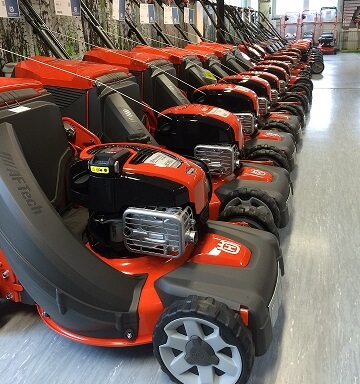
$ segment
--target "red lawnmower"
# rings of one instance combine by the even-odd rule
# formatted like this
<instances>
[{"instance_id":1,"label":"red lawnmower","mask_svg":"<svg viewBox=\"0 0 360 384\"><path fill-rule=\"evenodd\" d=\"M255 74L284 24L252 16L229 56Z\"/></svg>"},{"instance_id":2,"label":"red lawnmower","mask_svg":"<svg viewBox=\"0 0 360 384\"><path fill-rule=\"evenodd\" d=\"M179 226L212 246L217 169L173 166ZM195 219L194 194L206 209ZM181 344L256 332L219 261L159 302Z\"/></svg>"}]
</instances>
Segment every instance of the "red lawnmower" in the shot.
<instances>
[{"instance_id":1,"label":"red lawnmower","mask_svg":"<svg viewBox=\"0 0 360 384\"><path fill-rule=\"evenodd\" d=\"M257 139L256 135L257 127L257 113L254 113L255 106L257 105L257 98L254 92L241 86L232 84L220 83L212 85L201 87L194 94L194 101L201 104L212 105L225 109L237 115L241 121L245 133L246 131L245 147L248 152L247 158L254 160L264 160L268 159L261 146L261 141ZM273 141L268 140L266 144L271 145L275 142L286 158L289 164L289 169L293 170L295 166L296 156L296 148L290 137L286 140L288 146L282 144L285 140L285 136L280 136L278 132L267 131L266 137L273 135ZM280 119L286 122L286 116L279 115ZM267 128L271 129L272 126L270 122ZM301 136L301 128L297 135ZM243 97L245 93L248 97Z\"/></svg>"},{"instance_id":2,"label":"red lawnmower","mask_svg":"<svg viewBox=\"0 0 360 384\"><path fill-rule=\"evenodd\" d=\"M188 44L185 48L191 51L198 52L215 54L219 59L225 72L229 75L237 74L252 69L256 69L258 65L272 65L286 70L288 76L284 79L279 79L284 81L289 87L290 92L292 86L298 83L302 83L312 89L312 82L309 76L301 76L297 73L292 71L293 66L290 62L294 61L294 63L299 61L299 54L295 53L297 60L290 56L287 57L283 55L273 56L272 57L266 56L266 60L260 60L261 56L253 63L250 58L242 49L242 45L234 46L227 44L223 44L208 42L202 42L198 44Z\"/></svg>"},{"instance_id":3,"label":"red lawnmower","mask_svg":"<svg viewBox=\"0 0 360 384\"><path fill-rule=\"evenodd\" d=\"M215 76L209 70L203 69L202 64L199 60L204 58L204 54L192 54L190 50L175 48L154 48L146 46L135 46L131 52L148 53L162 57L170 61L174 65L177 74L179 87L185 90L187 96L190 101L194 102L194 94L197 88L208 85L215 84L216 80ZM280 120L276 115L267 115L267 121L271 121L273 130L275 128L275 124L278 131L296 134L301 127L296 116L288 116L286 123L284 118ZM96 48L86 54L85 57L92 61L101 61L113 64L119 62L115 55L121 56L123 52L119 51L111 52ZM270 135L266 138L267 133L263 132L259 133L258 130L252 133L252 139L258 139L258 145L264 140L274 140ZM284 134L281 138L282 151L286 147L291 154L295 147L286 139L290 139ZM254 79L255 89L249 86L248 88L254 91L259 97L259 110L263 105L262 95L257 93L258 87L256 87L256 79ZM216 66L216 71L221 70L221 66ZM214 60L211 60L213 64L210 68L214 70ZM261 128L268 128L264 123ZM244 88L244 96L247 97L246 91ZM184 80L187 87L184 88ZM220 77L219 82L223 81ZM274 145L278 146L279 142ZM245 83L244 87L248 86Z\"/></svg>"},{"instance_id":4,"label":"red lawnmower","mask_svg":"<svg viewBox=\"0 0 360 384\"><path fill-rule=\"evenodd\" d=\"M270 87L277 91L277 97L282 105L282 111L289 115L290 119L287 123L288 127L286 130L279 123L277 130L287 132L291 130L299 141L299 137L295 135L299 128L299 122L295 120L298 116L301 126L305 127L305 114L309 112L311 98L312 86L311 80L307 84L307 79L303 78L299 78L295 84L291 86L288 85L290 71L287 62L281 62L269 61L266 63L259 63L255 66L240 56L242 54L239 50L231 51L229 47L213 43L206 43L198 45L190 44L185 48L190 51L197 52L201 58L205 54L217 55L221 66L214 64L214 59L209 60L210 64L204 67L214 72L213 73L221 80L226 77L240 75L245 72L249 75L250 71L263 72L271 74L277 77L278 84L275 89L274 84ZM277 123L277 118L274 117L272 122ZM262 78L267 81L269 79Z\"/></svg>"},{"instance_id":5,"label":"red lawnmower","mask_svg":"<svg viewBox=\"0 0 360 384\"><path fill-rule=\"evenodd\" d=\"M146 52L149 48L144 46L145 52L134 52L120 51L96 48L86 53L85 59L91 61L101 63L107 62L116 65L121 65L126 66L131 73L137 78L140 86L142 100L153 108L158 111L162 111L167 108L180 105L189 104L189 100L184 95L178 88L178 82L176 76L176 67L181 72L181 67L189 68L188 79L193 79L191 93L203 83L202 78L205 77L207 72L197 65L192 65L185 60L182 61L180 66L171 66L170 62L164 59L164 55L156 55ZM253 141L247 143L247 148L254 148L250 151L256 151L264 149L273 151L268 153L268 160L272 160L279 155L283 155L285 147L290 159L295 147L290 136L279 133L276 137L273 133L261 132L252 130L252 137ZM148 130L155 130L157 125L157 117L153 113L148 120ZM250 91L244 89L244 99L248 99ZM257 100L251 105L257 113L258 105ZM289 170L292 169L290 164L284 164L285 168ZM247 135L248 130L244 128L244 133ZM252 93L252 96L255 100L257 96ZM222 108L227 109L227 105L222 105ZM149 114L149 108L145 112ZM246 151L243 155L247 156ZM186 54L185 57L190 55Z\"/></svg>"},{"instance_id":6,"label":"red lawnmower","mask_svg":"<svg viewBox=\"0 0 360 384\"><path fill-rule=\"evenodd\" d=\"M222 162L218 166L216 186L210 206L210 218L214 219L244 222L251 226L268 230L277 235L276 226L281 228L288 225L292 194L288 172L276 167L254 164L242 164L243 156L243 137L239 120L232 114L225 111L228 122L221 121L219 115L203 112L204 106L196 106L197 112L191 113L199 116L203 114L200 132L197 121L188 119L187 128L178 133L178 137L189 144L186 152L172 143L162 141L158 143L176 152L204 160L197 152L195 155L195 147L201 144L206 145L222 144L226 147L217 147L218 154L223 152ZM123 140L135 142L149 142L156 143L140 121L141 113L141 104L135 102L138 98L132 76L120 75L119 67L83 62L62 61L51 59L43 61L51 63L52 67L44 69L41 74L37 75L41 62L28 61L19 63L14 70L17 75L35 77L41 80L46 88L51 92L59 105L63 106L62 114L78 121L87 123L87 128L101 138L103 142ZM158 92L169 92L183 101L184 97L163 72L156 69L152 77L144 70L139 73L145 77L141 80L154 85ZM265 161L270 159L280 165L288 165L285 155L273 151L269 145L266 147L256 148L251 152L247 150L249 158ZM87 73L88 79L69 77L68 73L59 70L58 67L72 70L74 74L83 71ZM62 104L65 94L74 95L74 89L78 90L74 103ZM177 109L177 119L188 113L186 109ZM217 144L209 133L211 129L217 139ZM147 98L155 98L152 92L148 92ZM102 82L109 80L107 88ZM92 106L87 107L87 99ZM168 101L158 101L159 105ZM164 61L164 66L168 66L168 62ZM207 111L214 108L207 106ZM211 168L214 172L214 162ZM92 111L99 111L95 115ZM89 80L90 75L94 81ZM167 117L169 121L174 118Z\"/></svg>"},{"instance_id":7,"label":"red lawnmower","mask_svg":"<svg viewBox=\"0 0 360 384\"><path fill-rule=\"evenodd\" d=\"M210 375L214 384L224 380L229 383L244 384L249 377L255 355L263 355L271 345L272 331L280 304L282 258L276 237L268 233L225 223L207 221L209 191L205 173L202 168L183 157L150 145L134 143L120 143L89 146L76 157L67 140L59 107L45 100L37 84L28 82L29 89L19 90L20 95L32 95L23 103L16 92L9 92L6 105L0 106L0 271L3 277L0 282L0 297L37 306L41 319L52 329L70 339L92 345L118 347L153 343L154 353L162 368L172 380L186 384L205 380Z\"/></svg>"},{"instance_id":8,"label":"red lawnmower","mask_svg":"<svg viewBox=\"0 0 360 384\"><path fill-rule=\"evenodd\" d=\"M217 217L221 220L230 221L236 221L242 210L252 206L261 206L270 212L276 226L282 228L288 224L292 206L291 202L292 194L288 174L284 169L263 165L259 162L250 162L243 160L241 154L244 150L241 126L235 115L223 109L206 105L189 104L164 110L159 118L157 128L153 134L158 143L175 152L184 155L190 155L205 162L209 168L214 188L214 193L210 203L210 217Z\"/></svg>"},{"instance_id":9,"label":"red lawnmower","mask_svg":"<svg viewBox=\"0 0 360 384\"><path fill-rule=\"evenodd\" d=\"M336 43L337 21L337 7L322 7L320 11L320 36L318 40L318 47L319 51L323 54L336 54ZM355 11L354 14L355 17Z\"/></svg>"}]
</instances>

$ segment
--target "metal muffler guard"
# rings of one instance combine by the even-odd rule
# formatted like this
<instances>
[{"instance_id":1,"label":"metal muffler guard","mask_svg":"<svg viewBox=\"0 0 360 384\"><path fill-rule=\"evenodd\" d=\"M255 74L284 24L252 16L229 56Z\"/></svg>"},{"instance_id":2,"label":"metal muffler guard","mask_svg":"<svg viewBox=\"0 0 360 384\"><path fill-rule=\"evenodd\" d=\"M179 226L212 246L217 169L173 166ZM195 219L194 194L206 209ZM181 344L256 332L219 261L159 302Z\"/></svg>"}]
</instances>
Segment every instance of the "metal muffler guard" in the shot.
<instances>
[{"instance_id":1,"label":"metal muffler guard","mask_svg":"<svg viewBox=\"0 0 360 384\"><path fill-rule=\"evenodd\" d=\"M184 209L178 208L149 209L145 208L131 208L125 210L123 217L123 224L124 240L126 248L132 252L172 258L178 258L184 255L188 243L197 243L197 233L194 228L195 223L190 206Z\"/></svg>"},{"instance_id":2,"label":"metal muffler guard","mask_svg":"<svg viewBox=\"0 0 360 384\"><path fill-rule=\"evenodd\" d=\"M204 145L202 144L195 147L194 152L194 156L199 159L205 162L207 165L211 174L215 176L226 176L232 174L237 166L238 152L236 145Z\"/></svg>"},{"instance_id":3,"label":"metal muffler guard","mask_svg":"<svg viewBox=\"0 0 360 384\"><path fill-rule=\"evenodd\" d=\"M236 115L241 124L242 130L245 136L246 135L250 135L250 136L254 133L255 129L255 118L253 114L251 113L237 113L234 115Z\"/></svg>"}]
</instances>

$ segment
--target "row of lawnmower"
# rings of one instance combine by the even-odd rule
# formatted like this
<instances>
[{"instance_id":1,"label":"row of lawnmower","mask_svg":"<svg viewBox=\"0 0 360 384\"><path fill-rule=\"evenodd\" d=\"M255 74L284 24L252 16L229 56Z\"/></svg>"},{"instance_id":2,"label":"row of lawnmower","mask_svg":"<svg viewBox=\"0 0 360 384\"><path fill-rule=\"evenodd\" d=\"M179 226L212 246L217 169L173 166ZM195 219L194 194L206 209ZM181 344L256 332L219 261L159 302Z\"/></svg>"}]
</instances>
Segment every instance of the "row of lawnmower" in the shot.
<instances>
[{"instance_id":1,"label":"row of lawnmower","mask_svg":"<svg viewBox=\"0 0 360 384\"><path fill-rule=\"evenodd\" d=\"M314 47L312 41L308 39L290 42L283 38L266 17L262 13L249 8L244 8L232 5L225 4L224 8L220 13L217 7L217 3L207 0L198 0L209 19L209 21L215 27L220 38L233 46L237 46L244 53L256 62L263 59L266 54L274 54L278 53L278 49L290 44L294 48L298 48L302 54L302 61L307 61L308 66L307 70L308 74L313 73L320 74L324 68L321 49ZM206 40L192 24L195 33L202 41ZM181 0L176 2L180 7ZM223 12L223 17L220 16Z\"/></svg>"},{"instance_id":2,"label":"row of lawnmower","mask_svg":"<svg viewBox=\"0 0 360 384\"><path fill-rule=\"evenodd\" d=\"M137 46L130 51L95 48L85 54L84 61L35 56L16 63L12 78L0 78L0 269L3 278L0 283L0 298L37 305L40 317L50 328L71 339L98 346L130 346L153 342L155 357L172 381L183 383L245 383L249 378L254 359L268 350L281 301L281 276L285 273L277 230L289 224L292 190L290 174L296 166L296 148L301 139L312 97L310 45L305 41L284 47L280 41L271 44L271 55L260 46L253 46L256 63L241 50L245 47L204 42L181 48Z\"/></svg>"}]
</instances>

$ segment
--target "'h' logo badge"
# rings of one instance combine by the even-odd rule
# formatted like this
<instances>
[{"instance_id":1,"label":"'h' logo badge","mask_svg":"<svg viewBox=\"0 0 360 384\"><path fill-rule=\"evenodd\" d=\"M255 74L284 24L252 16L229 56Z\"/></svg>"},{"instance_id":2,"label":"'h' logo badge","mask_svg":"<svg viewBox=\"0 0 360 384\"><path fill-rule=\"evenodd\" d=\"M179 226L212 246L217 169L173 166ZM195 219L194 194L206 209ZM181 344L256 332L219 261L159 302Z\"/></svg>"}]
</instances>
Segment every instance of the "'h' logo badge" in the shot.
<instances>
[{"instance_id":1,"label":"'h' logo badge","mask_svg":"<svg viewBox=\"0 0 360 384\"><path fill-rule=\"evenodd\" d=\"M227 240L221 240L217 245L217 249L220 249L218 250L223 251L230 254L238 254L240 251L240 247L238 244L231 242Z\"/></svg>"}]
</instances>

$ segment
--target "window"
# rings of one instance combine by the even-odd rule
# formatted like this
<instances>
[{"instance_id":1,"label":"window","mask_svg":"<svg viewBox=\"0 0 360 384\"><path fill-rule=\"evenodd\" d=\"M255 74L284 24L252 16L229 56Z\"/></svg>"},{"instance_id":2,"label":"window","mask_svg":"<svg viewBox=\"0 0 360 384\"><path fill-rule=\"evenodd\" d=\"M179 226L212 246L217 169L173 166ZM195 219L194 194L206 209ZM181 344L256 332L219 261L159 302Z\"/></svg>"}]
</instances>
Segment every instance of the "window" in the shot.
<instances>
[{"instance_id":1,"label":"window","mask_svg":"<svg viewBox=\"0 0 360 384\"><path fill-rule=\"evenodd\" d=\"M258 10L258 0L250 0L249 3L250 3L249 6L254 9L257 10Z\"/></svg>"},{"instance_id":2,"label":"window","mask_svg":"<svg viewBox=\"0 0 360 384\"><path fill-rule=\"evenodd\" d=\"M333 6L337 7L342 6L343 0L290 0L292 1L286 0L272 0L273 12L273 17L283 16L287 13L292 12L296 12L300 13L304 10L311 10L320 11L321 7L333 7Z\"/></svg>"},{"instance_id":3,"label":"window","mask_svg":"<svg viewBox=\"0 0 360 384\"><path fill-rule=\"evenodd\" d=\"M298 12L300 13L303 9L303 0L295 0L291 1L285 0L276 0L275 4L276 4L274 8L275 10L276 15L285 15L285 13L292 12Z\"/></svg>"},{"instance_id":4,"label":"window","mask_svg":"<svg viewBox=\"0 0 360 384\"><path fill-rule=\"evenodd\" d=\"M338 6L338 1L336 0L309 0L309 9L312 10L320 11L321 7L329 7Z\"/></svg>"}]
</instances>

